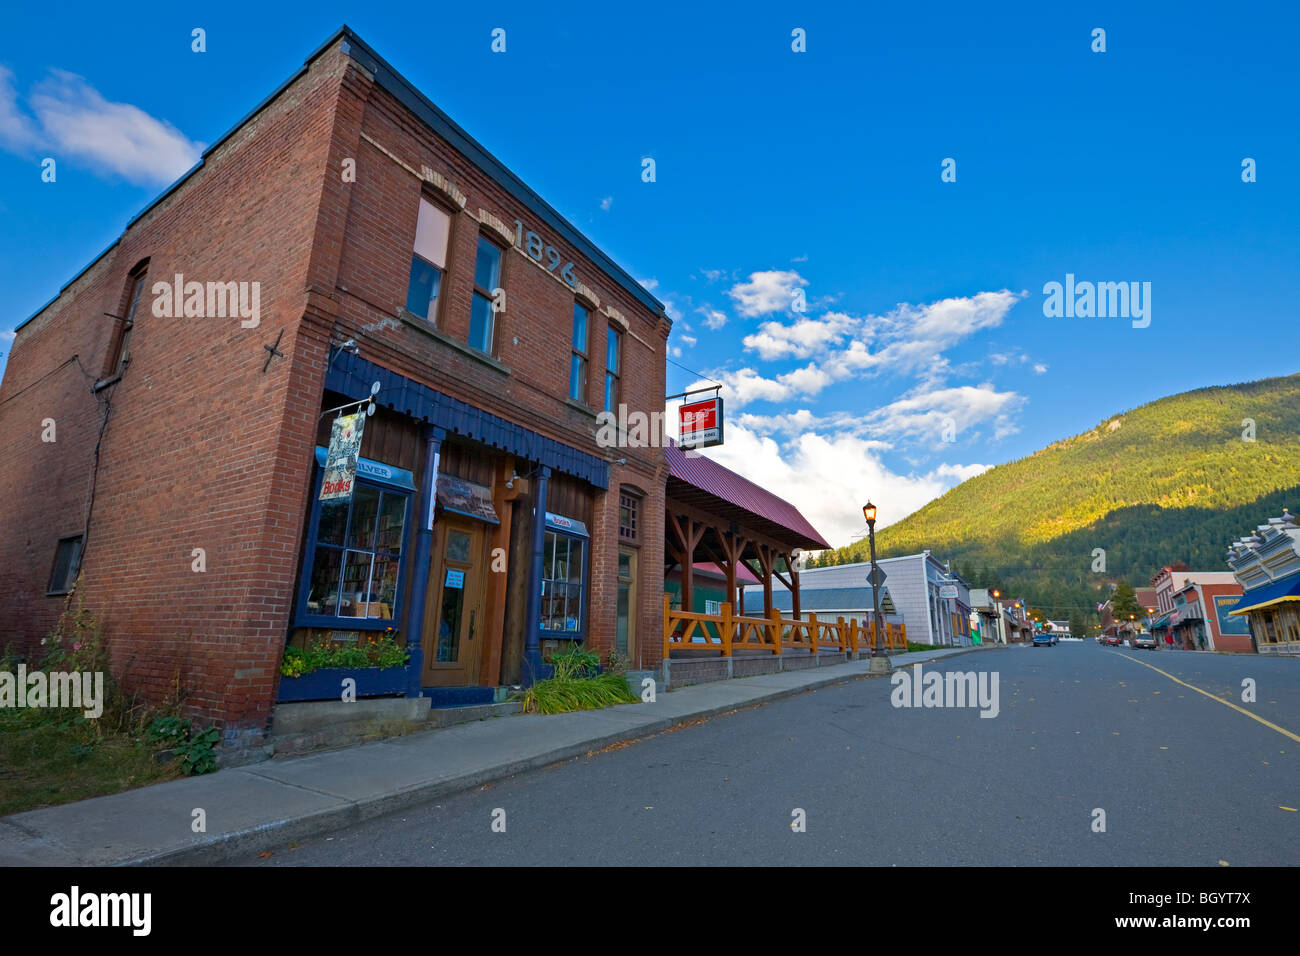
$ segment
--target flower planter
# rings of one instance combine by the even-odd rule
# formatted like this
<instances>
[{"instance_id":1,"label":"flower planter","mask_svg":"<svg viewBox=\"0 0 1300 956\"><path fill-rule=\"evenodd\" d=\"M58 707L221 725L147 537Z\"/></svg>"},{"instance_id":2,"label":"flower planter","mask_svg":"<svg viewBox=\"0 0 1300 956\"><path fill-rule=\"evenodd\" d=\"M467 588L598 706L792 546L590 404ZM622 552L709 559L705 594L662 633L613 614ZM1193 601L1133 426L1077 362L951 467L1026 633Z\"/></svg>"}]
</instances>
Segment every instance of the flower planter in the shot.
<instances>
[{"instance_id":1,"label":"flower planter","mask_svg":"<svg viewBox=\"0 0 1300 956\"><path fill-rule=\"evenodd\" d=\"M277 702L289 702L327 700L341 700L343 692L343 680L350 678L356 680L356 698L406 695L410 670L409 665L384 668L324 668L296 677L281 677Z\"/></svg>"}]
</instances>

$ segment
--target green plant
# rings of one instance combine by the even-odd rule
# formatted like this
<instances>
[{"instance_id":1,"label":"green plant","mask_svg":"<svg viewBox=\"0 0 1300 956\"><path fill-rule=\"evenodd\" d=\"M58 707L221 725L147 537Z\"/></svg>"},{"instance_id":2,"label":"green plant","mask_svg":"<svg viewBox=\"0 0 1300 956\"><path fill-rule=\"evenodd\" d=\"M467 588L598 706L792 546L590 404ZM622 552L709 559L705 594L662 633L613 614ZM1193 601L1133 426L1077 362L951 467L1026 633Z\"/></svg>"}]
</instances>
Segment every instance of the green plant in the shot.
<instances>
[{"instance_id":1,"label":"green plant","mask_svg":"<svg viewBox=\"0 0 1300 956\"><path fill-rule=\"evenodd\" d=\"M147 737L153 744L163 744L176 754L182 770L187 774L196 775L216 771L216 747L220 735L216 727L194 733L191 721L174 715L156 717L151 723L147 731Z\"/></svg>"},{"instance_id":2,"label":"green plant","mask_svg":"<svg viewBox=\"0 0 1300 956\"><path fill-rule=\"evenodd\" d=\"M174 749L181 763L181 768L188 774L197 775L216 771L216 748L220 735L216 728L210 728L193 735L186 741L177 745Z\"/></svg>"},{"instance_id":3,"label":"green plant","mask_svg":"<svg viewBox=\"0 0 1300 956\"><path fill-rule=\"evenodd\" d=\"M559 680L567 680L594 676L599 672L600 658L598 654L587 649L584 645L578 644L565 651L554 654L546 660L553 668L553 678Z\"/></svg>"},{"instance_id":4,"label":"green plant","mask_svg":"<svg viewBox=\"0 0 1300 956\"><path fill-rule=\"evenodd\" d=\"M305 648L291 647L286 648L281 667L281 674L286 677L297 677L324 668L381 668L404 666L410 658L406 647L398 644L392 633L386 632L380 637L369 636L364 642L352 643L334 642L319 637Z\"/></svg>"},{"instance_id":5,"label":"green plant","mask_svg":"<svg viewBox=\"0 0 1300 956\"><path fill-rule=\"evenodd\" d=\"M616 704L638 702L639 698L631 690L622 674L605 673L590 677L553 678L537 682L517 699L522 699L524 712L546 714L552 714L591 709L599 709Z\"/></svg>"}]
</instances>

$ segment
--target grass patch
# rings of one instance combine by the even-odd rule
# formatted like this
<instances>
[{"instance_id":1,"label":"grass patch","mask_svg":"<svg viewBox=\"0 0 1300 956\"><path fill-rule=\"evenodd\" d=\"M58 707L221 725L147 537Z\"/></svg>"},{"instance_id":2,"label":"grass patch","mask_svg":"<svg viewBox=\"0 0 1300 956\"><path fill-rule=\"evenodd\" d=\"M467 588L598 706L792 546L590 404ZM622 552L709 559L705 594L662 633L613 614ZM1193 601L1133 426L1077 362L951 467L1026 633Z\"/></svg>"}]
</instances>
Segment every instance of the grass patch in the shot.
<instances>
[{"instance_id":1,"label":"grass patch","mask_svg":"<svg viewBox=\"0 0 1300 956\"><path fill-rule=\"evenodd\" d=\"M554 671L554 677L537 682L515 699L522 699L522 710L527 713L553 714L603 708L617 704L638 702L640 698L628 687L625 674L625 664L615 655L611 655L606 672L599 674L600 656L578 645L565 652L551 656L548 660Z\"/></svg>"},{"instance_id":2,"label":"grass patch","mask_svg":"<svg viewBox=\"0 0 1300 956\"><path fill-rule=\"evenodd\" d=\"M103 732L94 721L60 711L0 708L0 816L113 793L182 776L178 762L159 763L154 746L129 733Z\"/></svg>"},{"instance_id":3,"label":"grass patch","mask_svg":"<svg viewBox=\"0 0 1300 956\"><path fill-rule=\"evenodd\" d=\"M556 714L580 710L599 709L617 704L638 702L640 698L631 691L623 674L606 673L591 677L558 677L537 682L522 695L524 713Z\"/></svg>"},{"instance_id":4,"label":"grass patch","mask_svg":"<svg viewBox=\"0 0 1300 956\"><path fill-rule=\"evenodd\" d=\"M81 708L0 706L0 816L114 793L215 768L216 730L195 728L177 715L180 709L179 674L171 700L154 707L123 691L112 678L107 650L94 617L71 599L55 629L42 641L39 660L26 660L27 672L102 673L102 713L88 720ZM16 674L20 659L8 649L0 657L0 671ZM159 758L162 751L170 749L177 759L165 761Z\"/></svg>"}]
</instances>

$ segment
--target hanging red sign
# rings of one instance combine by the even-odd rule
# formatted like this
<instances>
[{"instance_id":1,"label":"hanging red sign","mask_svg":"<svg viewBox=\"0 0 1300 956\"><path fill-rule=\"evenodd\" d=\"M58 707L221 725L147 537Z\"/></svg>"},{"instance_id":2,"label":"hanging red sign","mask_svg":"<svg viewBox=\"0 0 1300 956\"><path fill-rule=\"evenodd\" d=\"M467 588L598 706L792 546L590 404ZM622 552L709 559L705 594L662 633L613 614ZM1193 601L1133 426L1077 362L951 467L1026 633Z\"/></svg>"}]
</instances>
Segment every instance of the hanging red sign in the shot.
<instances>
[{"instance_id":1,"label":"hanging red sign","mask_svg":"<svg viewBox=\"0 0 1300 956\"><path fill-rule=\"evenodd\" d=\"M679 445L684 448L701 448L723 444L723 400L720 396L702 401L680 405L679 410Z\"/></svg>"}]
</instances>

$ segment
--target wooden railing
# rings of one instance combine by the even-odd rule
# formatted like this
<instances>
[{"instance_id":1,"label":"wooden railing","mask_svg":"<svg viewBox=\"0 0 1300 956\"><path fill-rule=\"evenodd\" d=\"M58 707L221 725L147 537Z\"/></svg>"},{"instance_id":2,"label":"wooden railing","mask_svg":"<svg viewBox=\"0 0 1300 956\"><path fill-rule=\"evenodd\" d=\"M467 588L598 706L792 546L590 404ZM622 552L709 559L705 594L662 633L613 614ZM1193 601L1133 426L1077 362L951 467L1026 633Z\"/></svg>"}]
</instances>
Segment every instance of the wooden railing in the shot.
<instances>
[{"instance_id":1,"label":"wooden railing","mask_svg":"<svg viewBox=\"0 0 1300 956\"><path fill-rule=\"evenodd\" d=\"M733 614L731 603L723 602L715 615L672 608L669 595L664 596L663 657L669 658L673 649L718 650L723 657L732 656L734 651L757 651L780 655L787 649L802 650L815 654L821 650L845 652L869 652L875 647L876 637L874 622L863 625L839 617L834 622L818 620L814 612L805 619L783 618L777 609L767 618ZM886 622L884 626L884 646L890 650L906 650L906 627Z\"/></svg>"}]
</instances>

